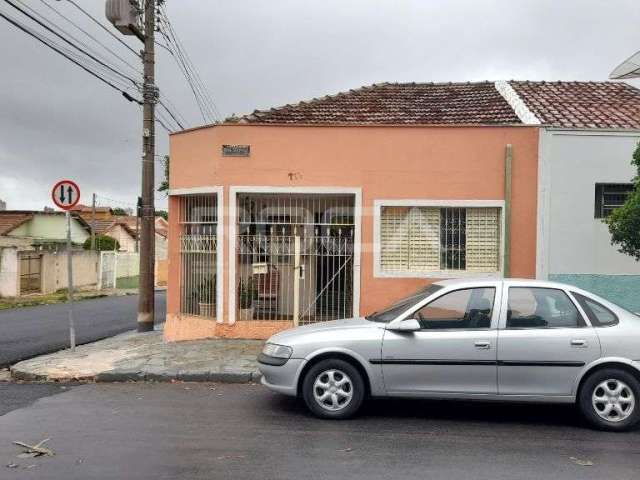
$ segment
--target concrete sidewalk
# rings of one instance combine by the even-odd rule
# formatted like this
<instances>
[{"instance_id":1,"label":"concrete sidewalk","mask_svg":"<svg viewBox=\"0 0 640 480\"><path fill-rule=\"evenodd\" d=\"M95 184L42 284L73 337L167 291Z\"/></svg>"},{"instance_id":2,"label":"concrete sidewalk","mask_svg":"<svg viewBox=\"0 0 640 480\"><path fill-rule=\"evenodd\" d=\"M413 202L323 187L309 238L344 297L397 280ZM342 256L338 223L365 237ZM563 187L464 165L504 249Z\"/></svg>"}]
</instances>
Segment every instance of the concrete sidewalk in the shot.
<instances>
[{"instance_id":1,"label":"concrete sidewalk","mask_svg":"<svg viewBox=\"0 0 640 480\"><path fill-rule=\"evenodd\" d=\"M41 381L95 381L99 382L150 381L206 381L239 383L259 380L256 358L262 347L263 341L251 340L217 339L164 343L161 330L147 333L128 332L107 339L77 347L75 353L65 350L19 362L11 367L12 378L16 380Z\"/></svg>"}]
</instances>

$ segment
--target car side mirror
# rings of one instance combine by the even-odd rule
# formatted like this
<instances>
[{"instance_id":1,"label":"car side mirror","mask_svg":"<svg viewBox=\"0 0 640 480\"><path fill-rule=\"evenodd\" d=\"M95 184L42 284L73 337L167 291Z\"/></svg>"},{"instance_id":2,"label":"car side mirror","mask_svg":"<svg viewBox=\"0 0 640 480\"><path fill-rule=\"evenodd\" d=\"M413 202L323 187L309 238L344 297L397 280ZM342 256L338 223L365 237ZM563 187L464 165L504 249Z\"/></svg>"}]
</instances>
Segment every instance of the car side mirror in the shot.
<instances>
[{"instance_id":1,"label":"car side mirror","mask_svg":"<svg viewBox=\"0 0 640 480\"><path fill-rule=\"evenodd\" d=\"M417 331L421 330L421 326L418 320L414 318L408 318L396 324L388 326L387 328L392 331L403 332L410 332Z\"/></svg>"}]
</instances>

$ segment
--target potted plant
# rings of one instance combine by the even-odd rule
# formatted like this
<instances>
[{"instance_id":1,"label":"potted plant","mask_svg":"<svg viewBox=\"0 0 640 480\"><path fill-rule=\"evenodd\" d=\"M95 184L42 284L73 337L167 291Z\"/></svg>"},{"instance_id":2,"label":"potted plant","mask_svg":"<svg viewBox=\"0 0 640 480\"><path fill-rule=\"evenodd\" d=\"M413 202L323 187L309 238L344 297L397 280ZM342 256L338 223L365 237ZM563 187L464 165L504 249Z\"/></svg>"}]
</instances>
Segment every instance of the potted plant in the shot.
<instances>
[{"instance_id":1,"label":"potted plant","mask_svg":"<svg viewBox=\"0 0 640 480\"><path fill-rule=\"evenodd\" d=\"M240 320L252 320L254 311L253 307L253 303L254 291L253 282L251 276L244 282L241 278L239 289L239 298L240 316Z\"/></svg>"},{"instance_id":2,"label":"potted plant","mask_svg":"<svg viewBox=\"0 0 640 480\"><path fill-rule=\"evenodd\" d=\"M205 278L197 285L196 294L199 310L199 315L205 317L213 318L216 314L216 276L210 276Z\"/></svg>"}]
</instances>

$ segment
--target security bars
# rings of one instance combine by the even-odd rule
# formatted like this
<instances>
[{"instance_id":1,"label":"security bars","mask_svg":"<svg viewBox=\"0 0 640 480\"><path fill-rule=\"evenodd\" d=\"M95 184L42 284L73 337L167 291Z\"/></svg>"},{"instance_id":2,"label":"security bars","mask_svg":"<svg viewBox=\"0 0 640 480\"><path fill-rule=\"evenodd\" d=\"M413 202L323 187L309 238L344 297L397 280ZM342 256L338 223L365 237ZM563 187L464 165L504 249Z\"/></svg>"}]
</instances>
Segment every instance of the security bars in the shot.
<instances>
[{"instance_id":1,"label":"security bars","mask_svg":"<svg viewBox=\"0 0 640 480\"><path fill-rule=\"evenodd\" d=\"M457 271L496 272L500 270L500 208L421 207L382 206L380 222L380 263L383 272L411 272L420 273Z\"/></svg>"},{"instance_id":2,"label":"security bars","mask_svg":"<svg viewBox=\"0 0 640 480\"><path fill-rule=\"evenodd\" d=\"M205 195L190 195L181 197L179 210L181 270L180 274L181 298L180 311L184 314L210 318L216 318L216 288L217 280L216 276L217 226L217 197L215 193Z\"/></svg>"},{"instance_id":3,"label":"security bars","mask_svg":"<svg viewBox=\"0 0 640 480\"><path fill-rule=\"evenodd\" d=\"M300 325L320 321L351 317L353 307L353 271L354 195L260 194L238 194L238 234L237 243L239 280L237 286L237 318L241 320L288 320Z\"/></svg>"}]
</instances>

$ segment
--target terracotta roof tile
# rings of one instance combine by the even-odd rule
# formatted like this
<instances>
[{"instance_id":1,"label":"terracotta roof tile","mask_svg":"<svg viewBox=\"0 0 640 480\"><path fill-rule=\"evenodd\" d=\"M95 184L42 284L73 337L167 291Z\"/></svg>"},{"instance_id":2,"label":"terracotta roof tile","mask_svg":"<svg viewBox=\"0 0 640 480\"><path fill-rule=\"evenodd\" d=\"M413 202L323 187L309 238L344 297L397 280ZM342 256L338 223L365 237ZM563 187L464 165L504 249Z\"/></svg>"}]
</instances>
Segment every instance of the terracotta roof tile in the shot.
<instances>
[{"instance_id":1,"label":"terracotta roof tile","mask_svg":"<svg viewBox=\"0 0 640 480\"><path fill-rule=\"evenodd\" d=\"M29 212L15 211L17 212L9 211L0 211L0 235L5 235L13 230L33 217L33 213Z\"/></svg>"},{"instance_id":2,"label":"terracotta roof tile","mask_svg":"<svg viewBox=\"0 0 640 480\"><path fill-rule=\"evenodd\" d=\"M532 113L533 112L544 125L573 128L595 128L636 129L640 128L640 90L624 83L614 82L550 82L510 81L509 83Z\"/></svg>"},{"instance_id":3,"label":"terracotta roof tile","mask_svg":"<svg viewBox=\"0 0 640 480\"><path fill-rule=\"evenodd\" d=\"M495 88L493 82L479 82L475 83L381 83L308 101L267 110L257 110L246 116L227 119L227 123L270 124L316 124L321 125L362 124L385 125L462 125L471 124L486 125L522 123L507 102Z\"/></svg>"}]
</instances>

